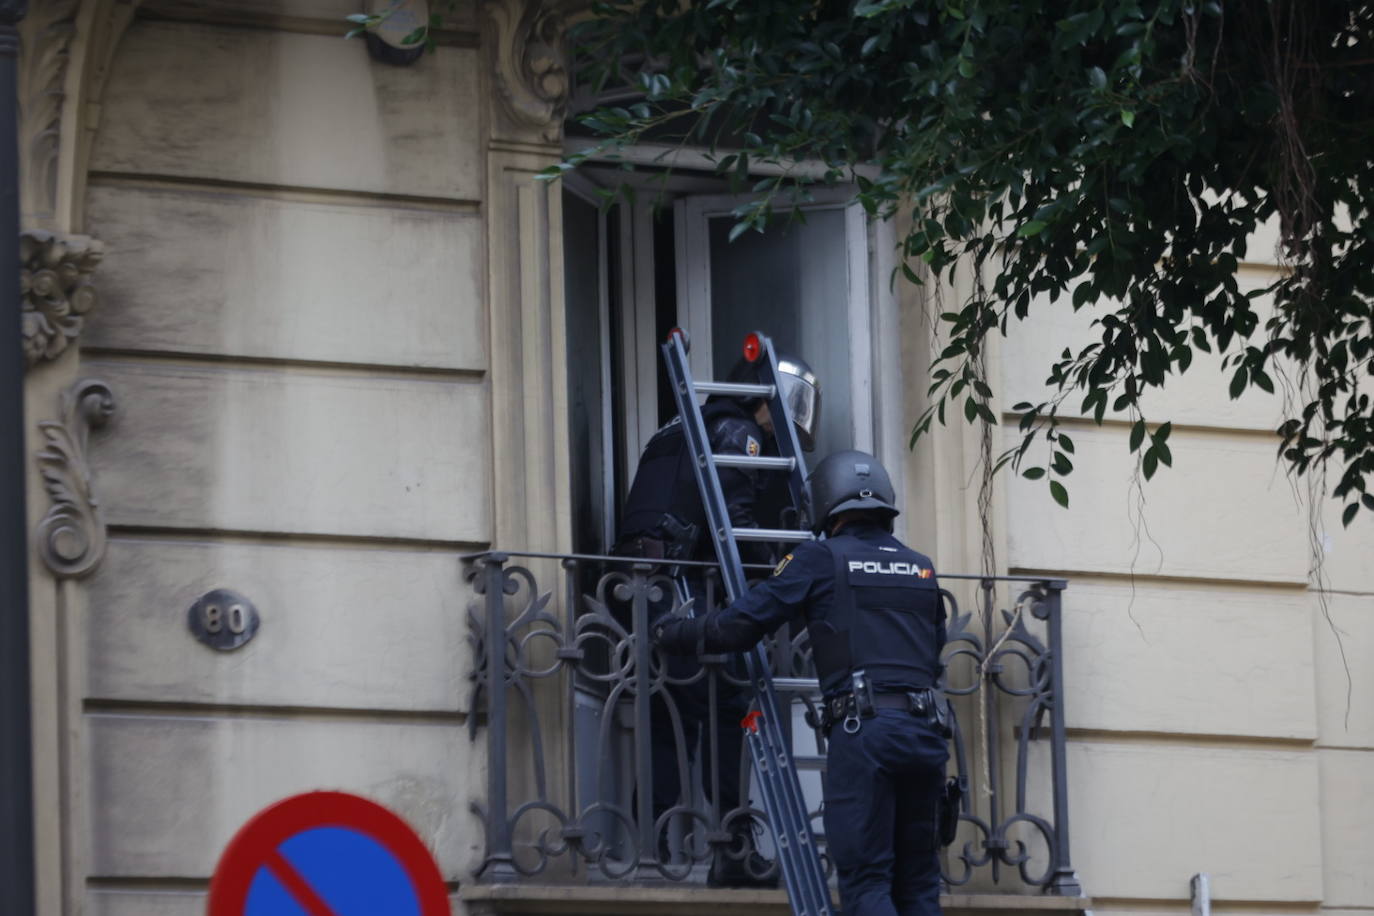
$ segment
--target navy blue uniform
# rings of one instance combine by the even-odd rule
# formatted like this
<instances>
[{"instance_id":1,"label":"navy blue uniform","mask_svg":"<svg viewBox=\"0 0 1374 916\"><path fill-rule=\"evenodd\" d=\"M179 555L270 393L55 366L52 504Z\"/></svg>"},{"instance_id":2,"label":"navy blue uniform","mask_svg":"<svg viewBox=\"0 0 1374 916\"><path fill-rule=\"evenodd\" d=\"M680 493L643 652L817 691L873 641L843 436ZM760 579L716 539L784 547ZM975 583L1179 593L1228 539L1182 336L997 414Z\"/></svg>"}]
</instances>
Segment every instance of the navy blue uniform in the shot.
<instances>
[{"instance_id":1,"label":"navy blue uniform","mask_svg":"<svg viewBox=\"0 0 1374 916\"><path fill-rule=\"evenodd\" d=\"M615 553L669 559L715 560L714 552L691 458L679 418L656 431L644 450L622 514L621 533ZM675 805L687 789L686 804L691 802L687 774L680 772L673 720L681 721L689 768L694 761L697 745L707 746L711 707L708 681L704 676L687 685L669 684L651 696L653 783L653 813L656 818ZM717 690L717 726L714 742L720 790L717 804L722 818L740 806L743 735L737 724L747 710L748 696L742 689L722 681ZM757 456L763 453L767 439L751 411L732 398L713 397L701 409L712 453ZM719 468L719 476L731 523L736 527L759 527L755 513L766 482L753 469ZM701 667L696 659L677 657L667 659L668 674L676 680L689 680ZM768 562L772 560L766 544L740 545L744 562ZM692 544L673 543L673 532L691 527L698 533ZM701 579L693 577L687 583L694 593L702 593ZM666 597L661 608L651 609L651 615L666 612L670 601ZM734 827L745 830L746 822L735 820ZM667 708L670 701L676 709L676 716ZM745 672L732 672L742 680Z\"/></svg>"},{"instance_id":2,"label":"navy blue uniform","mask_svg":"<svg viewBox=\"0 0 1374 916\"><path fill-rule=\"evenodd\" d=\"M699 535L689 550L670 559L715 560L715 556L691 458L679 418L675 418L656 432L644 449L622 513L619 542L623 544L644 537L665 542L672 541L672 533L665 529L665 515L671 515L681 527L693 526ZM713 397L701 408L710 447L714 454L759 456L764 452L765 434L749 410L731 398ZM757 470L736 468L717 469L731 524L736 528L757 527L756 507L764 485ZM755 542L740 545L744 562L766 562L770 559L767 546Z\"/></svg>"},{"instance_id":3,"label":"navy blue uniform","mask_svg":"<svg viewBox=\"0 0 1374 916\"><path fill-rule=\"evenodd\" d=\"M852 672L862 670L878 695L894 695L936 686L945 636L944 610L931 562L870 521L849 524L829 540L802 544L767 578L727 608L699 622L684 621L684 635L695 635L698 648L709 652L746 650L788 620L806 624L824 694L829 698L849 690ZM938 810L948 753L946 741L929 717L898 708L879 708L852 733L837 724L829 729L824 819L829 853L837 868L845 916L935 916L939 914Z\"/></svg>"}]
</instances>

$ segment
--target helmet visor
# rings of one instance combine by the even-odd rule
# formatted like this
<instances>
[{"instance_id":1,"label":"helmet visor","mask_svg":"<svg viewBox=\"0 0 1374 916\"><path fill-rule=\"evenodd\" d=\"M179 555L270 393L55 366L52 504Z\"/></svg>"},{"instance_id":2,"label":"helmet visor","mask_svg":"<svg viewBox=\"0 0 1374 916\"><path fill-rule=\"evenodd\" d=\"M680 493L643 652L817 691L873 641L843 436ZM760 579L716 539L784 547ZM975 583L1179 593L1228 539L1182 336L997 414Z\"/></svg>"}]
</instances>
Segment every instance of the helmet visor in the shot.
<instances>
[{"instance_id":1,"label":"helmet visor","mask_svg":"<svg viewBox=\"0 0 1374 916\"><path fill-rule=\"evenodd\" d=\"M819 389L814 374L789 362L781 361L779 366L782 395L798 435L802 449L812 451L815 446L815 434L818 427L821 402Z\"/></svg>"}]
</instances>

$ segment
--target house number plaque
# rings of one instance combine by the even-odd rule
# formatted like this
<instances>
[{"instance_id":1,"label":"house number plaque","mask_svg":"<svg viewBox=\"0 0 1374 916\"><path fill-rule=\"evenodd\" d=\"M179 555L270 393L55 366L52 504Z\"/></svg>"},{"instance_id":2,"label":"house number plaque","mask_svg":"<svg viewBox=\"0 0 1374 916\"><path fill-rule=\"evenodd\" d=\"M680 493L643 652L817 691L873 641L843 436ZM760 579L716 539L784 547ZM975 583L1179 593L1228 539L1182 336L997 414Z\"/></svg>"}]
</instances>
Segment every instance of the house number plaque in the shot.
<instances>
[{"instance_id":1,"label":"house number plaque","mask_svg":"<svg viewBox=\"0 0 1374 916\"><path fill-rule=\"evenodd\" d=\"M226 589L215 589L201 596L188 610L188 625L192 634L204 644L218 650L227 651L239 648L253 638L259 628L260 620L257 609L247 598L236 592Z\"/></svg>"}]
</instances>

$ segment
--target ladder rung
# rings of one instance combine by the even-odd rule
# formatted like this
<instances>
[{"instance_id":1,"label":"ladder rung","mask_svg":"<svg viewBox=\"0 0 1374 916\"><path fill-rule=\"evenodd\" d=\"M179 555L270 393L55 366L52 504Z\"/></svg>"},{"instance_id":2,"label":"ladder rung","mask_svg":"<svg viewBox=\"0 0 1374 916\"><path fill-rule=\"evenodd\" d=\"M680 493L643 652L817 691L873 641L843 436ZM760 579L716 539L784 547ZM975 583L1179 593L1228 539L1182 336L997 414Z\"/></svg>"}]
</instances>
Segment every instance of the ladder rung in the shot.
<instances>
[{"instance_id":1,"label":"ladder rung","mask_svg":"<svg viewBox=\"0 0 1374 916\"><path fill-rule=\"evenodd\" d=\"M696 382L695 387L696 391L700 393L725 395L739 397L758 397L770 399L774 396L774 386L770 385L712 382Z\"/></svg>"},{"instance_id":2,"label":"ladder rung","mask_svg":"<svg viewBox=\"0 0 1374 916\"><path fill-rule=\"evenodd\" d=\"M803 693L819 693L820 689L818 678L799 678L773 677L774 688L779 691Z\"/></svg>"},{"instance_id":3,"label":"ladder rung","mask_svg":"<svg viewBox=\"0 0 1374 916\"><path fill-rule=\"evenodd\" d=\"M789 457L726 455L713 455L712 459L718 467L749 468L756 468L782 470L791 471L796 465L795 459Z\"/></svg>"},{"instance_id":4,"label":"ladder rung","mask_svg":"<svg viewBox=\"0 0 1374 916\"><path fill-rule=\"evenodd\" d=\"M811 532L798 530L759 528L732 528L732 533L735 539L743 541L762 541L766 542L777 541L797 542L814 540L814 536Z\"/></svg>"}]
</instances>

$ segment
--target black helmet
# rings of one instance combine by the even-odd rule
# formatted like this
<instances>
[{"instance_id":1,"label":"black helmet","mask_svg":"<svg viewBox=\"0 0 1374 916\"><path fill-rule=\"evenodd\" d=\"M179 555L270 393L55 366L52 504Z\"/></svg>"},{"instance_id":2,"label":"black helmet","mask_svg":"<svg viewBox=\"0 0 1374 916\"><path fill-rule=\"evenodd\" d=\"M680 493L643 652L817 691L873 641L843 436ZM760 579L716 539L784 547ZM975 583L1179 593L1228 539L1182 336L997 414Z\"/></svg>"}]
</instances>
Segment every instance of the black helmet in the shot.
<instances>
[{"instance_id":1,"label":"black helmet","mask_svg":"<svg viewBox=\"0 0 1374 916\"><path fill-rule=\"evenodd\" d=\"M814 468L808 477L813 513L813 530L818 533L825 528L830 518L840 512L851 510L874 510L894 517L900 512L895 505L895 493L888 474L876 457L862 451L848 450L829 455Z\"/></svg>"},{"instance_id":2,"label":"black helmet","mask_svg":"<svg viewBox=\"0 0 1374 916\"><path fill-rule=\"evenodd\" d=\"M807 451L814 450L821 403L820 385L816 375L805 361L789 354L777 353L778 379L802 448ZM742 357L734 364L726 380L733 383L755 384L759 383L759 361ZM747 399L746 406L752 409L758 403L758 399Z\"/></svg>"}]
</instances>

